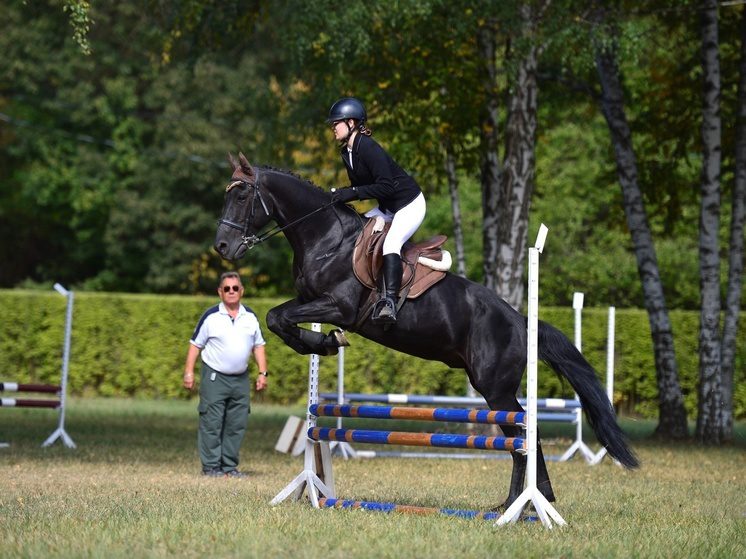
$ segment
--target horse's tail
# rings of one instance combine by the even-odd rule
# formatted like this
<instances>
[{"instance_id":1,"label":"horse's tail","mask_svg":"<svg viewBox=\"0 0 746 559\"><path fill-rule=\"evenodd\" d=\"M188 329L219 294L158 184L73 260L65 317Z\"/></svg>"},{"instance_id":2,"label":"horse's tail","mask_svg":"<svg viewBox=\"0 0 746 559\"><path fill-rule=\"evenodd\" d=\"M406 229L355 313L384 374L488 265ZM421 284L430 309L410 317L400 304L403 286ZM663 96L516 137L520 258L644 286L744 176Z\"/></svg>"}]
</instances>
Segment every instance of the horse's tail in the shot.
<instances>
[{"instance_id":1,"label":"horse's tail","mask_svg":"<svg viewBox=\"0 0 746 559\"><path fill-rule=\"evenodd\" d=\"M539 321L538 348L539 358L565 377L578 395L587 419L601 444L606 448L609 454L627 468L635 468L640 464L628 446L625 435L617 423L613 408L592 367L578 350L564 334L549 324Z\"/></svg>"}]
</instances>

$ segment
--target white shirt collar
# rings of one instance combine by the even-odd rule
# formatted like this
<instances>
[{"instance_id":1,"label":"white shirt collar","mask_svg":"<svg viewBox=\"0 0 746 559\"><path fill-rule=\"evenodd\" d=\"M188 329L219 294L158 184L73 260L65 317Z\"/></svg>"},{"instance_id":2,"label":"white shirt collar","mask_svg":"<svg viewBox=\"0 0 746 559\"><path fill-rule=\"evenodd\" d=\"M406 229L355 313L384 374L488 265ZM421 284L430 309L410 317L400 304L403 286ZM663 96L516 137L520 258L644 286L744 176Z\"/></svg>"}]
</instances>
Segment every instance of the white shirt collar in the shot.
<instances>
[{"instance_id":1,"label":"white shirt collar","mask_svg":"<svg viewBox=\"0 0 746 559\"><path fill-rule=\"evenodd\" d=\"M221 301L219 304L219 313L229 315L228 309L227 308L223 302ZM238 311L237 316L242 314L246 312L245 308L243 304L239 304L239 308Z\"/></svg>"}]
</instances>

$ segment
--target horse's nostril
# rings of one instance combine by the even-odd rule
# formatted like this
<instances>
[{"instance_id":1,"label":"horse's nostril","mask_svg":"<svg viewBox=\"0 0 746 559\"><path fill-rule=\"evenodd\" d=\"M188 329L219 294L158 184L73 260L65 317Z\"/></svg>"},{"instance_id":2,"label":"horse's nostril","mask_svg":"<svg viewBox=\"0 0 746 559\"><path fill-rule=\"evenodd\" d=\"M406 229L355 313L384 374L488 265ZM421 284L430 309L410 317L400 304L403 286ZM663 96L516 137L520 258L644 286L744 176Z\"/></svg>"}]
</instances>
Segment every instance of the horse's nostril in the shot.
<instances>
[{"instance_id":1,"label":"horse's nostril","mask_svg":"<svg viewBox=\"0 0 746 559\"><path fill-rule=\"evenodd\" d=\"M216 242L215 247L218 253L222 255L223 254L224 254L228 247L228 243L225 241L218 241L220 242Z\"/></svg>"}]
</instances>

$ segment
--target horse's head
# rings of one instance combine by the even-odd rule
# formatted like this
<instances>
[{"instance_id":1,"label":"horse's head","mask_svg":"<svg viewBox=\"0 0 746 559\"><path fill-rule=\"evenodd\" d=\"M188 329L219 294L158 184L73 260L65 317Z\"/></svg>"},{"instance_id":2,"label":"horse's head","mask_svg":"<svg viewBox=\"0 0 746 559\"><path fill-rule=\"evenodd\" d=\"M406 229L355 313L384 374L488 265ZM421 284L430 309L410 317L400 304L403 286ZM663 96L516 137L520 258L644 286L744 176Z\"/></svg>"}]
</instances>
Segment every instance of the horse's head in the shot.
<instances>
[{"instance_id":1,"label":"horse's head","mask_svg":"<svg viewBox=\"0 0 746 559\"><path fill-rule=\"evenodd\" d=\"M256 167L252 167L244 155L240 152L238 161L229 153L229 160L233 168L233 173L226 190L222 215L218 225L214 248L224 258L230 260L237 260L243 257L247 250L253 247L257 240L256 233L272 219L272 206L266 195L262 196L262 177Z\"/></svg>"}]
</instances>

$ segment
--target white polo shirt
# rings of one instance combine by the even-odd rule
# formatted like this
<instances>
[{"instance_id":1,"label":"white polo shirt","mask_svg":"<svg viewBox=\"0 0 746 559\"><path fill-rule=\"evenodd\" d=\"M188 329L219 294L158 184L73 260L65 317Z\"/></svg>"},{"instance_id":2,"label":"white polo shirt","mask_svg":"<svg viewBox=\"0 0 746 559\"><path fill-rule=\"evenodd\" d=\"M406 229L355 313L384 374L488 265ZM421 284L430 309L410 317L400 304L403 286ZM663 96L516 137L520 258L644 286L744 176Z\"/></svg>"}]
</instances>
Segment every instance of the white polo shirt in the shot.
<instances>
[{"instance_id":1,"label":"white polo shirt","mask_svg":"<svg viewBox=\"0 0 746 559\"><path fill-rule=\"evenodd\" d=\"M246 371L251 353L255 346L260 346L265 344L256 315L246 306L240 304L238 313L234 320L229 314L222 302L204 313L199 321L191 339L190 343L202 350L202 361L213 369L224 374L240 374Z\"/></svg>"}]
</instances>

